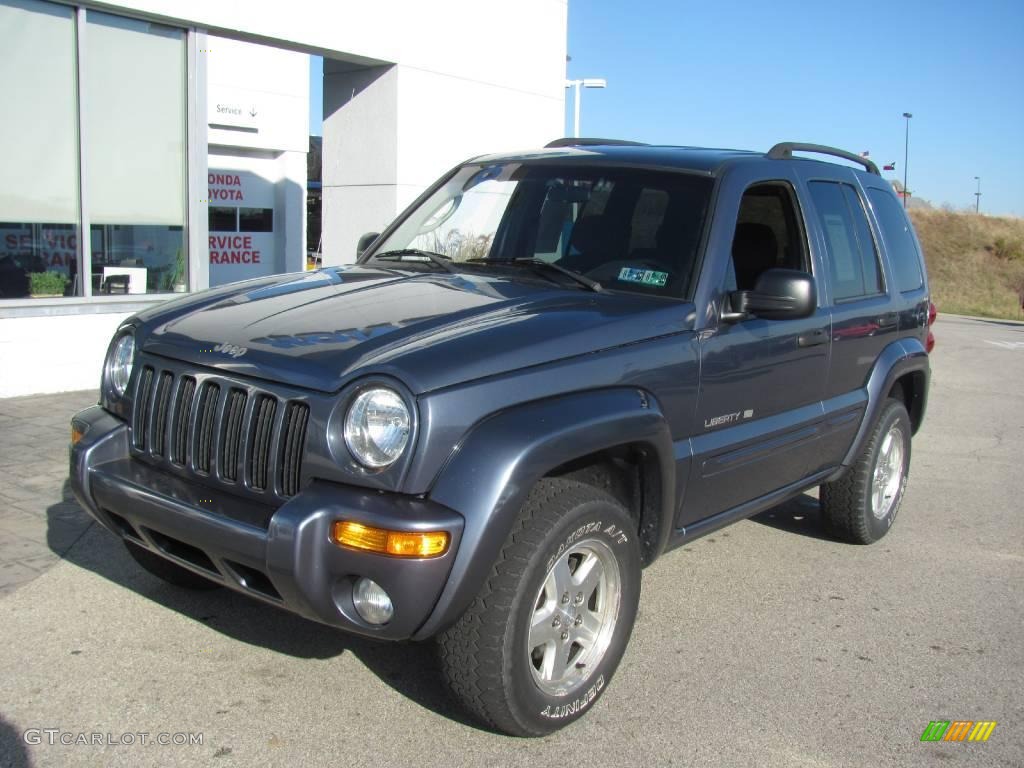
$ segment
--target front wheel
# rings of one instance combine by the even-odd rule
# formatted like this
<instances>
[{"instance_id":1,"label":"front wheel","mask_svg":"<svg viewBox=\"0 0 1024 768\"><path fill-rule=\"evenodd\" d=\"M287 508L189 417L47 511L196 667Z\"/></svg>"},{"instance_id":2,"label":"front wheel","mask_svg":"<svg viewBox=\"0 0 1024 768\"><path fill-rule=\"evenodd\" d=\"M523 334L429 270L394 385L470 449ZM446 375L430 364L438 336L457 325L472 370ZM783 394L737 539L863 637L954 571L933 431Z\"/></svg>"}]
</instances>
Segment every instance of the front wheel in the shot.
<instances>
[{"instance_id":1,"label":"front wheel","mask_svg":"<svg viewBox=\"0 0 1024 768\"><path fill-rule=\"evenodd\" d=\"M901 401L889 398L883 407L871 436L854 465L839 479L821 486L820 498L823 517L827 529L834 535L851 543L870 544L880 539L888 532L899 510L908 477L911 451L911 424L905 407Z\"/></svg>"},{"instance_id":2,"label":"front wheel","mask_svg":"<svg viewBox=\"0 0 1024 768\"><path fill-rule=\"evenodd\" d=\"M535 736L550 733L580 718L604 692L626 649L636 615L640 595L641 561L635 524L623 507L605 493L580 483L558 479L541 480L524 505L500 555L479 595L461 619L439 639L443 668L451 689L470 711L486 723L513 736Z\"/></svg>"}]
</instances>

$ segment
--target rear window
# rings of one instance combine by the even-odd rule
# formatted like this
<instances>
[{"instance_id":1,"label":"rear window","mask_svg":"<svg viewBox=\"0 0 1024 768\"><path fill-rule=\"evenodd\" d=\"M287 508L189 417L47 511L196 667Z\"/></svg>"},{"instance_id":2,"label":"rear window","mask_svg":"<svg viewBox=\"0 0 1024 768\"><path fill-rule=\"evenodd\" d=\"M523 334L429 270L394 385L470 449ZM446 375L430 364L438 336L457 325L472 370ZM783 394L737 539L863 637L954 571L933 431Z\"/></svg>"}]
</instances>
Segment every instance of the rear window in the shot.
<instances>
[{"instance_id":1,"label":"rear window","mask_svg":"<svg viewBox=\"0 0 1024 768\"><path fill-rule=\"evenodd\" d=\"M922 286L924 281L921 259L911 228L910 223L898 201L886 191L872 188L867 191L879 224L891 265L897 290L904 292L916 290Z\"/></svg>"}]
</instances>

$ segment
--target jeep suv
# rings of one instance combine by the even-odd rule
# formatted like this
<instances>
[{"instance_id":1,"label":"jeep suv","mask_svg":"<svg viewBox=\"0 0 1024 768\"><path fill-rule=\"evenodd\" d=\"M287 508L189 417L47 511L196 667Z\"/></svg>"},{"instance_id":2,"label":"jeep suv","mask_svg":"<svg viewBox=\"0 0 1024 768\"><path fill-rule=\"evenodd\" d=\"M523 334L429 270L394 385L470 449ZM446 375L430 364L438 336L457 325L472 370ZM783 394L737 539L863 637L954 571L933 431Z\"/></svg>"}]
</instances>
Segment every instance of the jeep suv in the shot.
<instances>
[{"instance_id":1,"label":"jeep suv","mask_svg":"<svg viewBox=\"0 0 1024 768\"><path fill-rule=\"evenodd\" d=\"M887 534L906 489L912 436L926 412L933 312L919 244L899 202L872 162L838 149L783 143L766 153L656 146L597 140L560 140L542 150L474 158L446 174L381 233L363 238L357 263L227 285L148 309L125 321L112 339L103 372L101 402L72 419L71 475L77 499L146 569L173 584L196 588L220 585L349 632L384 640L437 640L446 680L468 709L492 728L520 736L546 734L583 716L606 689L625 651L637 613L642 568L672 549L819 485L822 518L834 536L865 545ZM794 156L795 151L845 159L864 168Z\"/></svg>"}]
</instances>

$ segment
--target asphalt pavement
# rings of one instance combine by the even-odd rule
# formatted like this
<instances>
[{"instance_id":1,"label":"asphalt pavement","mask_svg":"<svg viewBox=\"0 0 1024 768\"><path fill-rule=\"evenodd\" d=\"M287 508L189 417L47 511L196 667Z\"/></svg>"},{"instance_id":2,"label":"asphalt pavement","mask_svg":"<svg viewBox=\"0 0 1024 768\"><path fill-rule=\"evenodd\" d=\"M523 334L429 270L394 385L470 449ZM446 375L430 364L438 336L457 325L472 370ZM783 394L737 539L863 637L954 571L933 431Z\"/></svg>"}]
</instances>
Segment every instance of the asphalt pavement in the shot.
<instances>
[{"instance_id":1,"label":"asphalt pavement","mask_svg":"<svg viewBox=\"0 0 1024 768\"><path fill-rule=\"evenodd\" d=\"M67 420L73 411L96 401L94 391L0 401L0 766L67 766L230 765L305 766L595 766L626 765L759 766L1024 765L1024 520L1021 503L1024 430L1024 325L944 316L937 323L930 405L924 426L914 440L911 478L899 517L889 535L875 546L857 547L830 540L821 530L815 496L803 497L669 554L645 572L639 618L625 659L605 696L581 722L542 740L513 739L482 730L464 717L443 689L429 645L381 645L356 639L229 592L189 593L164 584L138 568L113 536L90 522L68 495L66 483ZM922 731L935 720L997 721L986 743L920 742Z\"/></svg>"}]
</instances>

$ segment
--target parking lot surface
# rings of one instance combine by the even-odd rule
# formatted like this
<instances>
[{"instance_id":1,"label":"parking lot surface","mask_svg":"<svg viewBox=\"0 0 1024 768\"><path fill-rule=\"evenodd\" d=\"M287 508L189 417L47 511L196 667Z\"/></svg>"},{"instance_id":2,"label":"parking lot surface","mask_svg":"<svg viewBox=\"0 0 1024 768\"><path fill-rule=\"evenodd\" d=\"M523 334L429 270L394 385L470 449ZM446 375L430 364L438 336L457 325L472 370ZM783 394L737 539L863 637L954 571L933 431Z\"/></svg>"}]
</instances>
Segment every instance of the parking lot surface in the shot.
<instances>
[{"instance_id":1,"label":"parking lot surface","mask_svg":"<svg viewBox=\"0 0 1024 768\"><path fill-rule=\"evenodd\" d=\"M930 405L924 427L914 440L910 485L891 534L871 548L839 544L822 533L814 495L802 497L668 554L645 572L640 613L628 652L606 696L579 724L541 740L517 740L483 731L462 715L442 688L429 645L381 645L353 638L224 590L192 594L164 584L139 569L112 535L92 524L67 493L66 444L70 414L96 401L95 391L0 401L0 766L150 765L395 766L643 765L748 766L1024 765L1024 465L1024 325L945 316L937 324ZM936 720L997 721L986 743L920 742L925 726Z\"/></svg>"}]
</instances>

